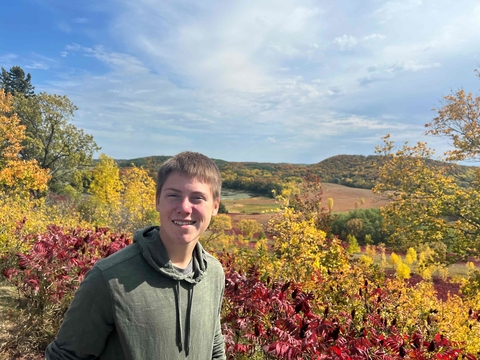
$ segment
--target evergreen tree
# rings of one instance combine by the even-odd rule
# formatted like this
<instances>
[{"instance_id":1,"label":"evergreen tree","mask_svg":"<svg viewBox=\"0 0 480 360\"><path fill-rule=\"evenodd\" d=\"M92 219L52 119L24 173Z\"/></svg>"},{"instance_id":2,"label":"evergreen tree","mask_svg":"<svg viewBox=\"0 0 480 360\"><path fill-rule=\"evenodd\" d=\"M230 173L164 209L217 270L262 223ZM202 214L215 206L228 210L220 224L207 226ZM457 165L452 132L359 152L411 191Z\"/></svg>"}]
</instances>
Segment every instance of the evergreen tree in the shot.
<instances>
[{"instance_id":1,"label":"evergreen tree","mask_svg":"<svg viewBox=\"0 0 480 360\"><path fill-rule=\"evenodd\" d=\"M14 95L18 94L22 94L26 97L34 96L34 87L31 83L31 76L29 72L26 76L24 71L21 67L17 66L12 66L8 72L2 67L0 77L0 88L3 88L5 92Z\"/></svg>"}]
</instances>

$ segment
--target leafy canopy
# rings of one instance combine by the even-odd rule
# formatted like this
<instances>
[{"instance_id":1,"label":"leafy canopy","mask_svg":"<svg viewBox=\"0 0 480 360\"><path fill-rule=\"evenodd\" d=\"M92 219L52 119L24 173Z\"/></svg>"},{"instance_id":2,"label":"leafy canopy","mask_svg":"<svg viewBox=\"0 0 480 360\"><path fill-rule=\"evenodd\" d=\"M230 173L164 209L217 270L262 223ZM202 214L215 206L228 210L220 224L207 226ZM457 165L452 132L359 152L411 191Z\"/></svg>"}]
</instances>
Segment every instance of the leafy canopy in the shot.
<instances>
[{"instance_id":1,"label":"leafy canopy","mask_svg":"<svg viewBox=\"0 0 480 360\"><path fill-rule=\"evenodd\" d=\"M12 95L22 94L27 97L30 97L34 95L34 87L31 83L31 75L28 73L26 76L24 71L21 67L17 66L13 66L8 72L2 67L0 77L0 88L3 88L4 91Z\"/></svg>"},{"instance_id":2,"label":"leafy canopy","mask_svg":"<svg viewBox=\"0 0 480 360\"><path fill-rule=\"evenodd\" d=\"M36 160L42 169L48 169L51 177L49 186L54 188L73 181L74 173L92 166L92 157L94 152L100 149L95 142L92 135L87 134L81 129L72 124L74 113L77 108L66 96L54 95L43 92L33 97L27 97L21 94L16 95L14 99L14 105L21 122L25 127L25 138L22 142L23 146L21 153L22 158L26 160Z\"/></svg>"},{"instance_id":3,"label":"leafy canopy","mask_svg":"<svg viewBox=\"0 0 480 360\"><path fill-rule=\"evenodd\" d=\"M434 155L434 150L427 147L424 142L411 147L408 143L396 151L394 144L388 135L383 138L385 144L377 147L376 152L382 155L385 160L379 171L379 180L374 189L375 192L384 194L393 201L382 209L385 227L392 231L390 242L403 249L423 243L444 243L454 255L444 260L453 262L473 256L480 256L480 173L477 168L474 180L460 185L453 164L445 162L439 166L430 161ZM452 140L453 150L445 152L446 160L478 160L480 152L480 97L473 98L472 94L465 95L463 89L444 97L445 105L439 109L434 109L438 114L428 126L427 134L438 136L445 136Z\"/></svg>"}]
</instances>

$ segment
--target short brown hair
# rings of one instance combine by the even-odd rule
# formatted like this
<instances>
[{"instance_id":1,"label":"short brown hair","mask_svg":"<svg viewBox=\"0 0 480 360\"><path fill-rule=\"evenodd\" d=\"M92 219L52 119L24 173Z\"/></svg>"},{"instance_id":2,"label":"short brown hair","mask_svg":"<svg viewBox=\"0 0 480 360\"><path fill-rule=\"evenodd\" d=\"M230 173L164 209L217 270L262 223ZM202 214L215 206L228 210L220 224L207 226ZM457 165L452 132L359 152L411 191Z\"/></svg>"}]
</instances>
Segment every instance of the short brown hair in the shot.
<instances>
[{"instance_id":1,"label":"short brown hair","mask_svg":"<svg viewBox=\"0 0 480 360\"><path fill-rule=\"evenodd\" d=\"M162 164L157 173L156 197L157 202L163 186L167 179L172 173L177 172L185 175L191 178L195 178L210 185L214 200L220 199L221 186L222 182L220 172L217 166L211 159L204 155L196 152L184 151L172 157Z\"/></svg>"}]
</instances>

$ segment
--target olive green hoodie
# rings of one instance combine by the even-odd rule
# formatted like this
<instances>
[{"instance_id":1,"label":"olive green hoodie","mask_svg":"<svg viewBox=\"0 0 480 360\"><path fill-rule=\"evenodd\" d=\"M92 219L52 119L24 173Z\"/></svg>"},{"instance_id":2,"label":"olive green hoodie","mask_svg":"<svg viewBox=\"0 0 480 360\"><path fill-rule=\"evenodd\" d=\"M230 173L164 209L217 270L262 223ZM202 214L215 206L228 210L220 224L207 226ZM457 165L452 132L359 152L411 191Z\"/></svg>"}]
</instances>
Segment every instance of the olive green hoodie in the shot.
<instances>
[{"instance_id":1,"label":"olive green hoodie","mask_svg":"<svg viewBox=\"0 0 480 360\"><path fill-rule=\"evenodd\" d=\"M75 295L56 339L47 348L45 354L48 360L61 360L92 359L113 360L196 359L200 360L215 359L225 359L224 339L220 327L220 312L225 282L223 270L220 263L205 251L198 242L193 253L193 275L183 275L174 268L160 239L158 227L150 227L136 231L133 244L98 262L86 275Z\"/></svg>"}]
</instances>

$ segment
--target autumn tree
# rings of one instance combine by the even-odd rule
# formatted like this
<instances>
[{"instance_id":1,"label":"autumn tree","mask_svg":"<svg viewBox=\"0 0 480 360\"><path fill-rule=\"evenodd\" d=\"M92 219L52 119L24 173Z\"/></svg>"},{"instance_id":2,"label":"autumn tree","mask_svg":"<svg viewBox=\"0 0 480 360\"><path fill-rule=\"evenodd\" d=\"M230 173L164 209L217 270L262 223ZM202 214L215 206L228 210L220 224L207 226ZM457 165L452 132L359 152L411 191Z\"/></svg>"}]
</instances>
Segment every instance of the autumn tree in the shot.
<instances>
[{"instance_id":1,"label":"autumn tree","mask_svg":"<svg viewBox=\"0 0 480 360\"><path fill-rule=\"evenodd\" d=\"M427 147L425 143L420 142L414 146L404 144L402 148L395 151L395 145L388 135L383 138L384 144L375 151L386 159L380 168L379 181L374 190L387 196L393 201L383 208L384 223L392 232L390 242L403 249L423 243L430 244L443 243L456 255L441 261L453 262L466 259L470 256L480 256L480 171L476 170L475 179L469 183L460 184L453 170L453 164L445 162L433 161L434 150ZM428 135L448 137L454 149L445 152L446 161L480 160L480 96L475 97L461 89L444 97L443 107L434 109L436 115L432 121L426 125Z\"/></svg>"},{"instance_id":2,"label":"autumn tree","mask_svg":"<svg viewBox=\"0 0 480 360\"><path fill-rule=\"evenodd\" d=\"M34 95L34 87L31 83L31 76L29 73L25 75L24 71L21 67L17 66L12 66L8 72L2 67L0 77L0 87L7 93L14 95L22 94L26 97L30 97Z\"/></svg>"},{"instance_id":3,"label":"autumn tree","mask_svg":"<svg viewBox=\"0 0 480 360\"><path fill-rule=\"evenodd\" d=\"M0 90L0 188L2 192L14 193L23 193L28 194L32 191L45 191L47 188L48 175L46 171L40 168L35 160L28 160L22 159L19 155L22 150L22 141L25 137L25 127L21 125L19 120L15 113L12 114L12 96Z\"/></svg>"},{"instance_id":4,"label":"autumn tree","mask_svg":"<svg viewBox=\"0 0 480 360\"><path fill-rule=\"evenodd\" d=\"M25 127L25 138L22 142L23 148L20 153L24 160L36 160L41 168L48 169L51 177L49 185L55 190L61 188L67 183L74 183L75 174L79 171L85 170L91 166L93 153L99 149L92 136L72 124L74 112L78 108L65 96L40 93L33 97L29 97L17 93L14 99L14 106L21 122Z\"/></svg>"},{"instance_id":5,"label":"autumn tree","mask_svg":"<svg viewBox=\"0 0 480 360\"><path fill-rule=\"evenodd\" d=\"M120 178L122 183L121 204L123 210L122 221L124 230L131 230L153 224L158 222L158 214L155 208L155 201L156 187L155 182L146 169L133 166L127 169L121 173Z\"/></svg>"},{"instance_id":6,"label":"autumn tree","mask_svg":"<svg viewBox=\"0 0 480 360\"><path fill-rule=\"evenodd\" d=\"M376 152L381 152L388 159L380 169L379 182L373 190L378 193L382 193L392 200L382 210L384 225L392 232L389 241L392 245L404 250L422 243L433 243L440 242L444 243L457 255L449 260L454 262L472 255L478 256L480 249L480 192L473 187L466 188L459 185L449 170L449 164L434 165L430 160L434 153L423 143L419 143L415 146L406 145L394 152L394 144L386 135L383 147L378 147Z\"/></svg>"},{"instance_id":7,"label":"autumn tree","mask_svg":"<svg viewBox=\"0 0 480 360\"><path fill-rule=\"evenodd\" d=\"M242 219L237 223L237 227L242 233L245 236L249 239L253 238L254 234L259 233L263 230L263 229L260 223L253 219Z\"/></svg>"},{"instance_id":8,"label":"autumn tree","mask_svg":"<svg viewBox=\"0 0 480 360\"><path fill-rule=\"evenodd\" d=\"M120 216L121 196L123 189L123 184L120 178L118 166L114 159L104 154L101 154L98 162L92 172L92 181L87 191L92 196L87 198L81 206L81 211L85 219L89 222L96 225L116 227L120 222Z\"/></svg>"},{"instance_id":9,"label":"autumn tree","mask_svg":"<svg viewBox=\"0 0 480 360\"><path fill-rule=\"evenodd\" d=\"M0 89L0 258L12 248L17 250L26 244L19 243L16 237L19 231L30 227L39 228L32 219L32 213L42 213L44 202L31 199L31 194L37 192L43 192L47 190L47 182L49 178L47 171L40 168L35 160L26 161L19 156L22 147L21 143L25 136L25 127L21 125L19 119L13 111L12 96Z\"/></svg>"},{"instance_id":10,"label":"autumn tree","mask_svg":"<svg viewBox=\"0 0 480 360\"><path fill-rule=\"evenodd\" d=\"M447 137L452 143L454 149L446 152L447 160L459 161L464 160L480 160L480 96L474 97L471 92L467 94L463 88L444 97L443 107L432 109L437 112L437 116L429 123L425 125L428 129L425 134ZM480 72L476 69L476 73L480 78Z\"/></svg>"}]
</instances>

